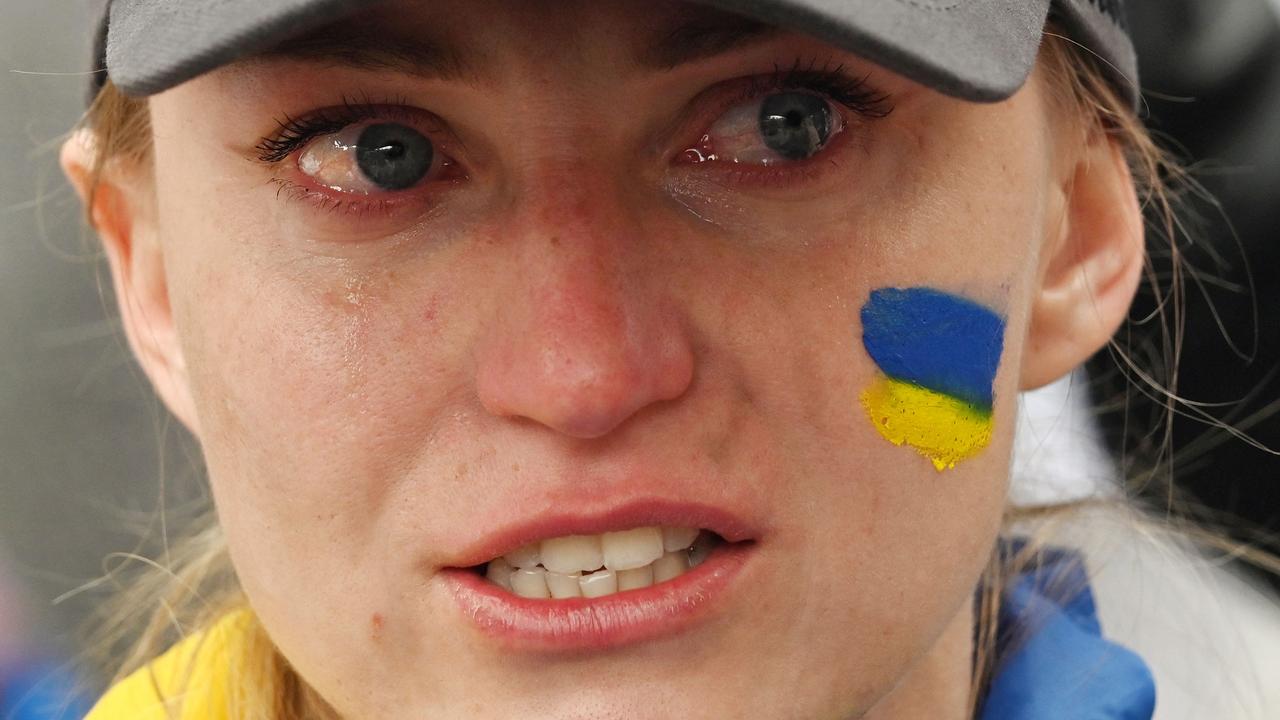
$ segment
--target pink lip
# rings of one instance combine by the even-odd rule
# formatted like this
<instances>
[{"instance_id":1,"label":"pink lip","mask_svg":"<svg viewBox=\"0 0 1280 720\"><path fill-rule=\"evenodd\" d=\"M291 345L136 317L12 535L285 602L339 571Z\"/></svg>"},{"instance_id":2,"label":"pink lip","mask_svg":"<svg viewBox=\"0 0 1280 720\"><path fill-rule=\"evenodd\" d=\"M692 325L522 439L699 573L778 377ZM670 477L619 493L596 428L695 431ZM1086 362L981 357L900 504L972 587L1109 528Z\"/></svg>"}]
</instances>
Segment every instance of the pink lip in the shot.
<instances>
[{"instance_id":1,"label":"pink lip","mask_svg":"<svg viewBox=\"0 0 1280 720\"><path fill-rule=\"evenodd\" d=\"M472 625L508 649L547 651L599 650L683 632L723 607L737 578L754 554L764 528L731 510L699 502L647 496L618 503L617 494L611 499L548 502L556 511L522 513L525 517L501 526L461 549L449 567L439 570L462 612ZM471 569L533 541L560 536L595 534L646 526L684 527L710 530L728 542L715 548L704 562L677 578L645 588L589 599L525 599L494 585Z\"/></svg>"},{"instance_id":2,"label":"pink lip","mask_svg":"<svg viewBox=\"0 0 1280 720\"><path fill-rule=\"evenodd\" d=\"M596 651L682 633L721 609L735 581L756 550L753 542L718 546L704 562L675 579L649 587L591 599L531 599L519 597L491 583L470 570L451 568L441 571L461 611L476 628L508 650L549 651Z\"/></svg>"},{"instance_id":3,"label":"pink lip","mask_svg":"<svg viewBox=\"0 0 1280 720\"><path fill-rule=\"evenodd\" d=\"M730 511L704 504L653 498L633 501L596 511L570 512L563 509L558 513L532 513L534 517L501 527L478 541L463 548L450 564L456 567L468 567L482 564L533 541L562 536L595 534L647 526L698 528L710 530L731 543L760 538L760 530Z\"/></svg>"}]
</instances>

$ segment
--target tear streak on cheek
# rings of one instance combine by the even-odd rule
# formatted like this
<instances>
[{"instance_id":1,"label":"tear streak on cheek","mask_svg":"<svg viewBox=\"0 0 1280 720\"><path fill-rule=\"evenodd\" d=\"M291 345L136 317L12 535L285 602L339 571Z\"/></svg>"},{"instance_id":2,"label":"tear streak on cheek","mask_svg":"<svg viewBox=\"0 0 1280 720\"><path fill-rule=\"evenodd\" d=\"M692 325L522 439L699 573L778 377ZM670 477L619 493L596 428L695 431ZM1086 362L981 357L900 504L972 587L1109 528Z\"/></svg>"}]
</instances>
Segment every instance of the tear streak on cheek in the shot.
<instances>
[{"instance_id":1,"label":"tear streak on cheek","mask_svg":"<svg viewBox=\"0 0 1280 720\"><path fill-rule=\"evenodd\" d=\"M862 395L862 404L876 431L895 445L912 447L942 472L981 452L990 443L993 427L993 385L1003 348L1005 320L1001 315L973 301L927 287L882 289L873 291L861 312L864 346L880 371L880 376Z\"/></svg>"},{"instance_id":2,"label":"tear streak on cheek","mask_svg":"<svg viewBox=\"0 0 1280 720\"><path fill-rule=\"evenodd\" d=\"M341 288L329 290L322 294L322 305L329 316L325 320L326 329L322 332L331 339L321 341L321 346L330 348L331 352L339 353L338 362L342 370L342 380L352 392L362 382L365 372L365 359L369 333L369 315L376 300L367 290L367 281L350 277Z\"/></svg>"}]
</instances>

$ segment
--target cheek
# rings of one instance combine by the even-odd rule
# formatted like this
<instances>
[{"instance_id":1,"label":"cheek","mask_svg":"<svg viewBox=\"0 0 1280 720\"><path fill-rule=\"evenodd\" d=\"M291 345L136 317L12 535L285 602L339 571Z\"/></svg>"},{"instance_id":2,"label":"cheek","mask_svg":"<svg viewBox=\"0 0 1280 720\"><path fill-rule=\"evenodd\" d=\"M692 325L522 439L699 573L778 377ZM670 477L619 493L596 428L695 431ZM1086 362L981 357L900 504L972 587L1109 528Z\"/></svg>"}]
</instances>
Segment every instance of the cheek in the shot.
<instances>
[{"instance_id":1,"label":"cheek","mask_svg":"<svg viewBox=\"0 0 1280 720\"><path fill-rule=\"evenodd\" d=\"M277 545L278 562L297 562L300 567L325 556L307 545L346 536L347 542L330 557L350 557L373 534L391 481L415 460L414 452L429 444L446 394L462 364L444 333L459 293L442 278L428 283L412 259L373 271L345 261L299 254L281 258L283 241L261 225L228 213L218 224L199 217L204 209L169 203L163 225L200 229L174 238L170 269L174 313L181 330L193 397L200 420L202 444L221 518L231 536L241 526Z\"/></svg>"},{"instance_id":2,"label":"cheek","mask_svg":"<svg viewBox=\"0 0 1280 720\"><path fill-rule=\"evenodd\" d=\"M1018 374L1037 249L1044 233L1048 192L1048 152L1029 139L1027 153L1010 153L999 140L1000 128L970 129L963 143L946 136L921 135L922 152L905 152L891 183L878 191L875 211L851 215L812 233L823 256L804 276L807 296L795 309L809 324L793 321L793 348L813 348L810 358L798 350L776 356L806 370L796 374L816 418L795 413L790 419L810 435L792 432L801 479L791 507L804 508L789 528L804 546L790 570L812 598L799 636L826 641L821 628L837 624L861 628L913 628L919 631L889 634L867 630L859 639L877 648L880 657L908 659L921 651L970 595L1003 520ZM893 357L876 358L865 343L862 310L878 292L900 289L939 293L975 312L960 314L967 327L950 327L942 307L923 308L924 317L901 314L876 332L933 326L935 332L896 347L879 346ZM924 414L913 424L877 424L884 408ZM944 391L920 398L915 390L928 385ZM843 639L831 639L829 651L836 657ZM841 333L843 346L837 349L828 339ZM882 669L861 667L855 669L873 675Z\"/></svg>"},{"instance_id":3,"label":"cheek","mask_svg":"<svg viewBox=\"0 0 1280 720\"><path fill-rule=\"evenodd\" d=\"M792 307L790 318L774 317L782 334L772 354L756 357L751 371L768 380L756 385L756 409L767 426L758 434L775 453L770 459L779 559L778 576L788 578L789 598L768 614L781 625L778 656L827 658L820 669L808 664L803 677L788 678L798 692L820 693L832 687L847 687L852 677L867 692L893 685L895 675L924 654L970 596L999 528L1004 504L1013 402L999 402L990 425L995 431L983 451L941 474L930 459L886 441L867 418L861 395L876 384L880 371L861 344L856 297L868 291L864 285L843 295L829 288L824 303L808 293ZM817 314L814 307L833 308Z\"/></svg>"}]
</instances>

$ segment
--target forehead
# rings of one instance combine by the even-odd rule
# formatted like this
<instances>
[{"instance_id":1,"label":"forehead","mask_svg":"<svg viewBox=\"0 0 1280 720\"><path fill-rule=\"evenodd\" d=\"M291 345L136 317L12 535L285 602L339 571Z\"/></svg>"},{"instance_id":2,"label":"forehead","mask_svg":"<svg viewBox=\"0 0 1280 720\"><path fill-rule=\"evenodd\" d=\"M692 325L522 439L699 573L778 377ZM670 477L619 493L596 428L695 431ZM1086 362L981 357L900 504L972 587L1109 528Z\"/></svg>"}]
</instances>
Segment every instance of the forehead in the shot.
<instances>
[{"instance_id":1,"label":"forehead","mask_svg":"<svg viewBox=\"0 0 1280 720\"><path fill-rule=\"evenodd\" d=\"M642 3L631 0L591 3L573 1L515 3L499 0L444 1L428 3L398 1L378 6L286 41L248 61L298 60L370 70L390 70L415 75L482 82L500 72L504 60L523 51L550 60L549 54L590 56L597 64L605 54L611 62L636 69L663 70L784 35L783 29L732 13L683 2Z\"/></svg>"}]
</instances>

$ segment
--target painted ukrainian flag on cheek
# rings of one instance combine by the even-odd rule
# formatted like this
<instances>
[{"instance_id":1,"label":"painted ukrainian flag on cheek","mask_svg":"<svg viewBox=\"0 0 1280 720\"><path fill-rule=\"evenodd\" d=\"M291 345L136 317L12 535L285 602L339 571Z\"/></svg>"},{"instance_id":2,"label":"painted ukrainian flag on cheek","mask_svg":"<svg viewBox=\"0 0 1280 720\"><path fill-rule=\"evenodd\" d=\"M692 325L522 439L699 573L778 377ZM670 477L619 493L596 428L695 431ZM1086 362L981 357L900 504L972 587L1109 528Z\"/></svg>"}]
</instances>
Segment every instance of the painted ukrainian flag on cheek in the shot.
<instances>
[{"instance_id":1,"label":"painted ukrainian flag on cheek","mask_svg":"<svg viewBox=\"0 0 1280 720\"><path fill-rule=\"evenodd\" d=\"M993 384L1002 352L1005 322L1001 316L976 302L928 288L874 290L861 312L864 346L883 374L861 397L871 422L882 436L898 445L907 445L931 460L940 472L985 449L992 435Z\"/></svg>"}]
</instances>

